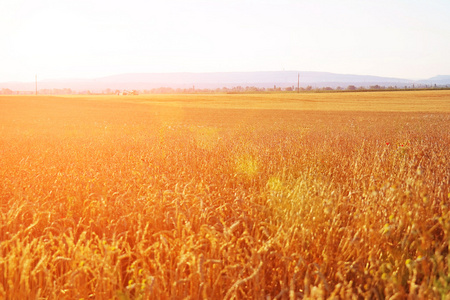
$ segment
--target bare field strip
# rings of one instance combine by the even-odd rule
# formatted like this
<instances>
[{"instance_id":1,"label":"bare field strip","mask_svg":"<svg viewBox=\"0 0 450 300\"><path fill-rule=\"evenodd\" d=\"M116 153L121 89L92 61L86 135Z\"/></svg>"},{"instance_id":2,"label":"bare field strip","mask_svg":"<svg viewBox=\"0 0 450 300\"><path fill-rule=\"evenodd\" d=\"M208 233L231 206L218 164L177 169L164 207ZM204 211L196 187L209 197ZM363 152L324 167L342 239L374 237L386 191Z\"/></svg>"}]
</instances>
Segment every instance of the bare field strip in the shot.
<instances>
[{"instance_id":1,"label":"bare field strip","mask_svg":"<svg viewBox=\"0 0 450 300\"><path fill-rule=\"evenodd\" d=\"M249 109L272 109L295 110L340 111L389 111L412 112L416 111L427 112L450 112L450 91L446 90L438 90L436 91L411 91L377 92L309 93L255 94L185 94L163 95L152 95L105 97L104 99L108 101L114 100L120 102L144 103L182 107L232 108ZM92 99L100 99L98 96Z\"/></svg>"},{"instance_id":2,"label":"bare field strip","mask_svg":"<svg viewBox=\"0 0 450 300\"><path fill-rule=\"evenodd\" d=\"M0 97L0 299L228 299L379 298L444 299L450 292L449 266L450 214L450 108L448 91L300 94L106 96L58 97Z\"/></svg>"}]
</instances>

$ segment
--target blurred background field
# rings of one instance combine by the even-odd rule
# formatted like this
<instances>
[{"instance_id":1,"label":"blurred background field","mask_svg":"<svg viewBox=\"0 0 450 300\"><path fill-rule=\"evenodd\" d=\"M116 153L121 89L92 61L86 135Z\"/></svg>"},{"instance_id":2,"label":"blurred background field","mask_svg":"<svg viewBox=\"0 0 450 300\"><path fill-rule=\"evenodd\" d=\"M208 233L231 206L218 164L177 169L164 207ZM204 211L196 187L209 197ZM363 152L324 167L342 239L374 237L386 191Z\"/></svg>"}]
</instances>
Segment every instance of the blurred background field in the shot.
<instances>
[{"instance_id":1,"label":"blurred background field","mask_svg":"<svg viewBox=\"0 0 450 300\"><path fill-rule=\"evenodd\" d=\"M418 90L420 91L354 92L325 92L319 93L315 92L289 93L256 93L246 94L241 93L219 94L163 94L131 96L126 97L120 96L94 96L92 99L99 100L123 102L154 104L175 107L217 108L238 109L267 109L296 110L331 111L373 111L428 112L450 112L450 106L449 100L450 91L446 90ZM66 96L76 98L81 96ZM87 99L91 99L89 96L83 96Z\"/></svg>"},{"instance_id":2,"label":"blurred background field","mask_svg":"<svg viewBox=\"0 0 450 300\"><path fill-rule=\"evenodd\" d=\"M450 93L445 91L363 93L186 95L51 97L0 97L0 298L107 299L253 298L257 299L336 298L443 298L450 292L448 269L450 228L449 199Z\"/></svg>"}]
</instances>

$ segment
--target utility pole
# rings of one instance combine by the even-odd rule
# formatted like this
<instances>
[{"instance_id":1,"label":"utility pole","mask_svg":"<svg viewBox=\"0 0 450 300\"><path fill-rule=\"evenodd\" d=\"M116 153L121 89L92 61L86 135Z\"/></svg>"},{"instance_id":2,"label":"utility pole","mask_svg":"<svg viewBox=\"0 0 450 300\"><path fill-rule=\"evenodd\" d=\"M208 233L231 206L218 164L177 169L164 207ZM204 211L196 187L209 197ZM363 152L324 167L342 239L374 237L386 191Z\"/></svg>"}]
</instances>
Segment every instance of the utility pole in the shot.
<instances>
[{"instance_id":1,"label":"utility pole","mask_svg":"<svg viewBox=\"0 0 450 300\"><path fill-rule=\"evenodd\" d=\"M298 94L300 92L299 83L299 72L298 75Z\"/></svg>"},{"instance_id":2,"label":"utility pole","mask_svg":"<svg viewBox=\"0 0 450 300\"><path fill-rule=\"evenodd\" d=\"M36 97L38 92L37 91L37 73L35 76L35 93Z\"/></svg>"}]
</instances>

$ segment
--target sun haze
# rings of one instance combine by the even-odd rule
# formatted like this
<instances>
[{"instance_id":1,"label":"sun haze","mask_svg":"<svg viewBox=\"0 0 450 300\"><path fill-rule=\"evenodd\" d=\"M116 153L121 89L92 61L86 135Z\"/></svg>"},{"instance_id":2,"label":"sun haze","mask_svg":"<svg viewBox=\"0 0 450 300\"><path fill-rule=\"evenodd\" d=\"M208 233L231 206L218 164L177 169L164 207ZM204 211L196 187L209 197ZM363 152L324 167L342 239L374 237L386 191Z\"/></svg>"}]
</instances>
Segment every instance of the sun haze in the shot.
<instances>
[{"instance_id":1,"label":"sun haze","mask_svg":"<svg viewBox=\"0 0 450 300\"><path fill-rule=\"evenodd\" d=\"M358 1L354 0L338 1L249 1L154 1L132 0L126 1L2 0L0 4L0 35L2 42L0 49L0 81L33 81L36 73L41 78L92 78L122 73L147 72L208 72L300 70L373 75L419 79L450 73L450 2L445 0L417 1Z\"/></svg>"}]
</instances>

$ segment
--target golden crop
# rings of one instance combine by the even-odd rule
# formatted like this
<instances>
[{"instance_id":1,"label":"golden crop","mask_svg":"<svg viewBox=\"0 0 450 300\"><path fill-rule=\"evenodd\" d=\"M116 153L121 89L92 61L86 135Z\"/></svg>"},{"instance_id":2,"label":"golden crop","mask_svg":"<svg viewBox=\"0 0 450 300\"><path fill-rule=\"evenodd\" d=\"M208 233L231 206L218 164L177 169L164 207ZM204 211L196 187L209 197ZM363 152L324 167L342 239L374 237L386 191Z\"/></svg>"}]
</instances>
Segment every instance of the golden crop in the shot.
<instances>
[{"instance_id":1,"label":"golden crop","mask_svg":"<svg viewBox=\"0 0 450 300\"><path fill-rule=\"evenodd\" d=\"M450 293L449 256L450 222L449 206L450 160L450 94L445 92L409 93L395 92L387 94L366 93L363 104L358 102L355 94L319 94L317 109L305 110L302 106L309 96L265 95L186 95L123 97L0 97L0 299L207 299L390 298L444 298ZM411 112L396 111L410 103ZM338 110L347 101L348 107ZM426 110L426 101L433 101Z\"/></svg>"}]
</instances>

